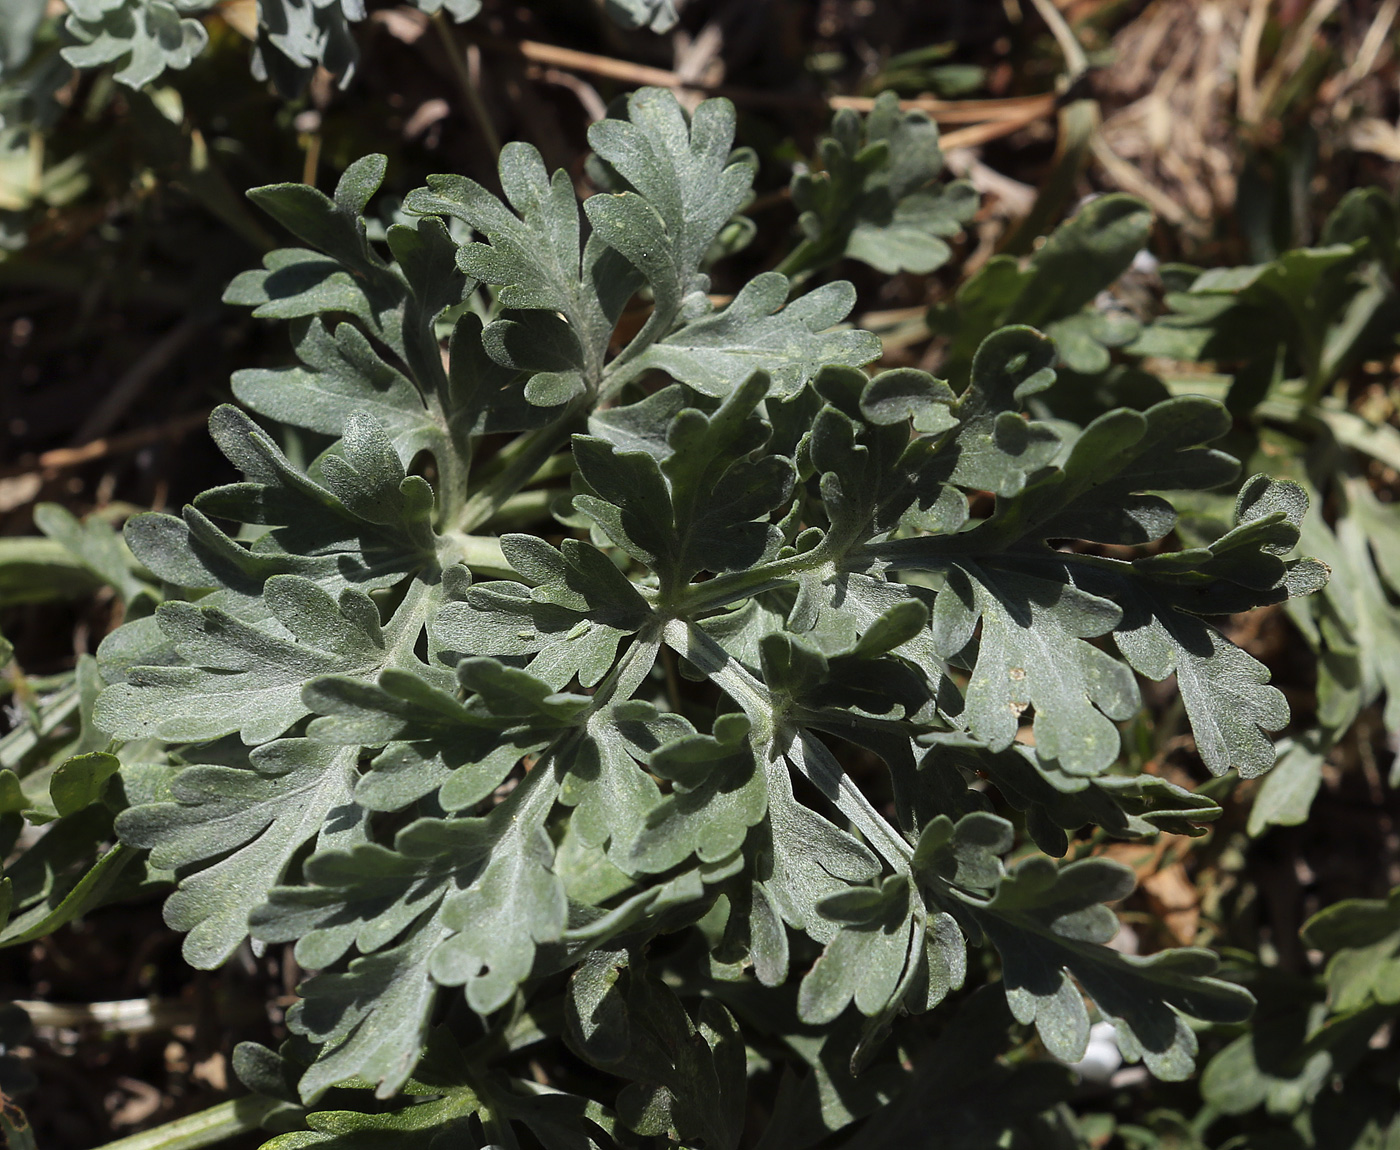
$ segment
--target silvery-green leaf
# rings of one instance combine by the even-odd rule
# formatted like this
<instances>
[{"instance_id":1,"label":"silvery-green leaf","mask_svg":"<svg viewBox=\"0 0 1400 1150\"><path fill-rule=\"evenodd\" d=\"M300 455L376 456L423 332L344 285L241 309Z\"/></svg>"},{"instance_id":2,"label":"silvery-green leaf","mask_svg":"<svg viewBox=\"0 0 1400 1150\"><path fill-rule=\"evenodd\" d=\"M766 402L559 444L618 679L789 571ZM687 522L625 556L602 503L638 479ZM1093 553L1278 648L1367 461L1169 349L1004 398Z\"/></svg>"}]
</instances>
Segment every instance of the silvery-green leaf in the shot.
<instances>
[{"instance_id":1,"label":"silvery-green leaf","mask_svg":"<svg viewBox=\"0 0 1400 1150\"><path fill-rule=\"evenodd\" d=\"M1054 230L1024 263L1009 255L995 255L959 287L954 300L929 311L929 326L952 340L944 370L950 379L962 379L979 344L1004 324L1025 324L1042 329L1053 338L1060 363L1079 373L1099 373L1109 366L1109 350L1126 344L1140 333L1137 321L1122 312L1101 308L1096 300L1127 270L1135 256L1147 246L1152 219L1148 206L1125 194L1098 196Z\"/></svg>"},{"instance_id":2,"label":"silvery-green leaf","mask_svg":"<svg viewBox=\"0 0 1400 1150\"><path fill-rule=\"evenodd\" d=\"M1001 952L1008 1004L1019 1022L1034 1023L1051 1054L1070 1063L1082 1057L1089 1037L1089 1020L1083 999L1070 974L1120 1030L1120 1045L1132 1056L1142 1058L1157 1078L1179 1081L1191 1073L1198 1044L1182 1015L1224 1022L1244 1021L1252 1010L1253 998L1238 986L1212 977L1219 961L1211 952L1198 949L1167 950L1145 958L1126 956L1103 945L1118 929L1117 919L1103 903L1123 898L1133 887L1132 871L1106 859L1087 859L1058 869L1047 859L1032 856L1007 873L990 902L970 910L971 916Z\"/></svg>"},{"instance_id":3,"label":"silvery-green leaf","mask_svg":"<svg viewBox=\"0 0 1400 1150\"><path fill-rule=\"evenodd\" d=\"M549 178L539 153L529 144L514 142L503 148L500 160L501 181L514 212L473 181L457 176L430 177L429 187L411 192L404 206L414 213L445 215L462 220L487 240L464 243L457 253L458 266L475 279L501 286L499 300L503 307L542 313L532 323L547 323L555 311L563 316L562 332L555 333L568 349L564 363L577 369L586 388L599 386L608 342L618 315L634 287L626 262L597 239L581 240L579 209L571 180L562 171ZM486 343L490 356L503 365L516 366L514 358L533 355L532 341L523 330L516 350L502 328ZM530 399L541 407L558 402L556 392L540 389ZM556 372L559 365L521 362L527 370Z\"/></svg>"},{"instance_id":4,"label":"silvery-green leaf","mask_svg":"<svg viewBox=\"0 0 1400 1150\"><path fill-rule=\"evenodd\" d=\"M672 780L672 792L634 823L630 840L615 853L619 863L635 873L662 873L693 854L703 862L714 862L730 856L742 846L750 828L766 815L767 797L764 775L747 740L747 723L729 723L720 728L723 738L690 733L660 746L650 754L650 766L655 773Z\"/></svg>"},{"instance_id":5,"label":"silvery-green leaf","mask_svg":"<svg viewBox=\"0 0 1400 1150\"><path fill-rule=\"evenodd\" d=\"M673 1126L686 1140L704 1140L705 1145L734 1150L739 1144L746 1087L743 1039L732 1015L714 999L703 999L693 1020L670 989L624 953L598 954L576 971L566 1002L566 1035L571 1046L591 1064L632 1080L617 1101L618 1118L636 1133L658 1134ZM594 1038L595 1018L608 1018L608 1030Z\"/></svg>"},{"instance_id":6,"label":"silvery-green leaf","mask_svg":"<svg viewBox=\"0 0 1400 1150\"><path fill-rule=\"evenodd\" d=\"M267 606L281 633L244 623L222 611L183 602L164 603L157 615L159 625L183 661L183 666L155 666L131 669L125 682L109 688L97 705L96 721L119 738L159 737L168 741L204 741L238 730L250 746L269 741L309 712L301 697L307 680L339 671L369 675L384 662L385 652L376 609L364 593L346 589L339 602L311 581L290 574L269 578L265 593Z\"/></svg>"},{"instance_id":7,"label":"silvery-green leaf","mask_svg":"<svg viewBox=\"0 0 1400 1150\"><path fill-rule=\"evenodd\" d=\"M133 89L140 89L160 76L167 69L185 69L208 43L208 34L199 20L182 14L192 6L159 0L76 0L70 5L66 29L79 44L61 50L65 60L76 68L92 68L103 64L121 63L114 78ZM211 4L200 4L195 10L206 9Z\"/></svg>"},{"instance_id":8,"label":"silvery-green leaf","mask_svg":"<svg viewBox=\"0 0 1400 1150\"><path fill-rule=\"evenodd\" d=\"M654 295L654 312L629 346L633 355L670 332L683 310L703 301L710 280L698 268L715 237L744 202L753 178L753 169L746 163L730 162L735 120L734 107L724 98L702 102L689 120L672 91L643 87L628 98L626 119L608 118L591 125L588 139L596 154L625 182L627 190L590 197L583 205L598 239L621 254L645 277Z\"/></svg>"},{"instance_id":9,"label":"silvery-green leaf","mask_svg":"<svg viewBox=\"0 0 1400 1150\"><path fill-rule=\"evenodd\" d=\"M206 969L220 965L247 936L249 914L282 879L298 849L314 838L319 848L346 846L365 837L364 813L350 799L357 776L355 754L300 738L267 743L253 752L246 767L192 764L181 769L172 783L173 801L129 808L119 817L118 832L128 844L152 849L152 864L171 871L217 860L185 878L165 906L165 919L174 929L187 932L182 950L190 964Z\"/></svg>"},{"instance_id":10,"label":"silvery-green leaf","mask_svg":"<svg viewBox=\"0 0 1400 1150\"><path fill-rule=\"evenodd\" d=\"M793 396L827 363L861 365L879 357L878 340L866 331L833 329L846 317L855 301L855 289L843 281L824 286L788 302L789 282L777 273L765 273L750 281L726 307L689 322L633 359L630 369L659 368L704 394L724 399L755 371L768 372L776 395Z\"/></svg>"},{"instance_id":11,"label":"silvery-green leaf","mask_svg":"<svg viewBox=\"0 0 1400 1150\"><path fill-rule=\"evenodd\" d=\"M922 112L901 111L895 92L883 92L864 121L847 109L836 112L829 135L820 141L821 168L793 175L792 198L799 211L804 241L785 261L782 269L790 274L806 273L844 258L856 258L889 275L902 271L926 274L945 264L952 254L947 240L958 235L977 209L979 196L966 181L934 185L944 166L935 122Z\"/></svg>"}]
</instances>

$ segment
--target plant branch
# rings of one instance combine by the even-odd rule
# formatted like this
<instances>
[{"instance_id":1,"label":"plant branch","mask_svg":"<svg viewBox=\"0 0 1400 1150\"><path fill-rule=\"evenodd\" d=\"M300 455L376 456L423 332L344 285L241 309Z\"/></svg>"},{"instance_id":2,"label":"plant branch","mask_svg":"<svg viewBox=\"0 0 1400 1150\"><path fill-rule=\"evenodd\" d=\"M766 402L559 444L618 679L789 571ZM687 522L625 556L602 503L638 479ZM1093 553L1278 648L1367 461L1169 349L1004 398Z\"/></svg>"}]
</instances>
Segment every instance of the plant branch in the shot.
<instances>
[{"instance_id":1,"label":"plant branch","mask_svg":"<svg viewBox=\"0 0 1400 1150\"><path fill-rule=\"evenodd\" d=\"M661 628L653 621L640 631L623 656L616 663L604 682L595 690L590 707L590 713L596 713L613 700L625 701L634 695L655 664L662 643Z\"/></svg>"},{"instance_id":2,"label":"plant branch","mask_svg":"<svg viewBox=\"0 0 1400 1150\"><path fill-rule=\"evenodd\" d=\"M197 1150L258 1129L266 1116L282 1104L276 1100L255 1095L249 1095L105 1145L99 1150Z\"/></svg>"},{"instance_id":3,"label":"plant branch","mask_svg":"<svg viewBox=\"0 0 1400 1150\"><path fill-rule=\"evenodd\" d=\"M824 745L794 729L790 733L790 741L784 752L786 758L800 773L810 781L859 829L866 839L895 870L907 873L914 849L874 807L855 782Z\"/></svg>"},{"instance_id":4,"label":"plant branch","mask_svg":"<svg viewBox=\"0 0 1400 1150\"><path fill-rule=\"evenodd\" d=\"M504 557L499 540L494 537L451 531L439 536L439 563L444 566L453 563L461 563L472 569L474 573L492 578L511 579L519 578Z\"/></svg>"},{"instance_id":5,"label":"plant branch","mask_svg":"<svg viewBox=\"0 0 1400 1150\"><path fill-rule=\"evenodd\" d=\"M878 813L857 785L823 745L807 739L800 730L781 722L778 704L766 685L739 664L714 640L699 629L675 619L665 627L665 642L701 669L744 710L752 725L754 743L769 745L823 793L841 811L895 870L907 873L914 848Z\"/></svg>"},{"instance_id":6,"label":"plant branch","mask_svg":"<svg viewBox=\"0 0 1400 1150\"><path fill-rule=\"evenodd\" d=\"M390 666L414 659L414 650L428 616L442 599L440 584L431 584L421 579L413 579L404 598L397 606L389 622L384 628L386 645L383 666Z\"/></svg>"},{"instance_id":7,"label":"plant branch","mask_svg":"<svg viewBox=\"0 0 1400 1150\"><path fill-rule=\"evenodd\" d=\"M55 448L12 466L0 468L0 479L36 472L47 475L62 469L72 468L94 460L137 450L162 441L176 442L191 431L207 424L210 412L205 410L177 416L161 424L106 438L100 438L72 447Z\"/></svg>"},{"instance_id":8,"label":"plant branch","mask_svg":"<svg viewBox=\"0 0 1400 1150\"><path fill-rule=\"evenodd\" d=\"M1072 83L1088 69L1088 60L1083 48L1060 10L1052 0L1032 0L1032 4L1048 26L1058 45L1065 62L1068 83Z\"/></svg>"},{"instance_id":9,"label":"plant branch","mask_svg":"<svg viewBox=\"0 0 1400 1150\"><path fill-rule=\"evenodd\" d=\"M584 409L588 396L577 397L551 424L521 435L500 453L506 457L505 465L465 502L456 525L460 532L469 532L491 519L532 480L538 471L567 439L577 418Z\"/></svg>"},{"instance_id":10,"label":"plant branch","mask_svg":"<svg viewBox=\"0 0 1400 1150\"><path fill-rule=\"evenodd\" d=\"M837 95L825 98L815 93L776 92L691 81L674 71L532 40L508 41L472 33L473 41L494 52L514 55L531 63L576 71L613 80L632 86L651 86L723 96L750 107L848 109L868 114L876 100L869 96ZM1049 94L973 100L945 100L929 97L900 100L901 110L924 112L939 122L980 124L985 121L1035 119L1049 114L1054 108L1054 95Z\"/></svg>"},{"instance_id":11,"label":"plant branch","mask_svg":"<svg viewBox=\"0 0 1400 1150\"><path fill-rule=\"evenodd\" d=\"M797 575L829 565L835 570L830 550L824 542L812 550L740 571L727 573L701 583L687 585L673 601L665 605L675 615L691 618L790 583Z\"/></svg>"}]
</instances>

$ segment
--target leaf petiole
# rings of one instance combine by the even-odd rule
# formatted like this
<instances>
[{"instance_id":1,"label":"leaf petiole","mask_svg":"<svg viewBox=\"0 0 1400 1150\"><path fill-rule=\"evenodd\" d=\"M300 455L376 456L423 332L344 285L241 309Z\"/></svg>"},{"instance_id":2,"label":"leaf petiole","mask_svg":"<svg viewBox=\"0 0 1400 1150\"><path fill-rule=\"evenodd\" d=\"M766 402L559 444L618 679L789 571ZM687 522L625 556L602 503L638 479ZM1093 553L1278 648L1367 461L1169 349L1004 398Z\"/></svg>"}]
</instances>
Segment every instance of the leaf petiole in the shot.
<instances>
[{"instance_id":1,"label":"leaf petiole","mask_svg":"<svg viewBox=\"0 0 1400 1150\"><path fill-rule=\"evenodd\" d=\"M271 1112L284 1104L275 1099L256 1095L251 1095L220 1104L205 1110L107 1144L100 1150L198 1150L260 1128L262 1122Z\"/></svg>"},{"instance_id":2,"label":"leaf petiole","mask_svg":"<svg viewBox=\"0 0 1400 1150\"><path fill-rule=\"evenodd\" d=\"M465 501L455 526L459 532L470 532L492 518L531 481L539 470L567 440L581 414L591 403L590 397L586 393L572 400L561 414L546 426L524 434L503 450L502 455L510 454L504 466Z\"/></svg>"}]
</instances>

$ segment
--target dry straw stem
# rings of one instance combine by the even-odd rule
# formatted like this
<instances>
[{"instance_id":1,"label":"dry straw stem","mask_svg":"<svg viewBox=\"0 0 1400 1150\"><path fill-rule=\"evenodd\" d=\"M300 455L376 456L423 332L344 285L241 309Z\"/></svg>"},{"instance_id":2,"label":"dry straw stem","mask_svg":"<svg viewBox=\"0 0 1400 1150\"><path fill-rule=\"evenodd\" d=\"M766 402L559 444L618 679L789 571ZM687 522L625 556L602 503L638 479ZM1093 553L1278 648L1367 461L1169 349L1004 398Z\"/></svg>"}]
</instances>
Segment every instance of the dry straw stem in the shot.
<instances>
[{"instance_id":1,"label":"dry straw stem","mask_svg":"<svg viewBox=\"0 0 1400 1150\"><path fill-rule=\"evenodd\" d=\"M1255 66L1249 59L1252 22L1258 19L1259 3L1233 0L1196 3L1191 0L1158 0L1142 16L1126 25L1114 39L1114 63L1099 76L1097 87L1106 110L1101 132L1093 147L1093 157L1114 184L1146 200L1162 218L1195 233L1201 231L1213 217L1233 207L1239 158L1230 113L1241 98L1247 107L1253 98L1242 91Z\"/></svg>"},{"instance_id":2,"label":"dry straw stem","mask_svg":"<svg viewBox=\"0 0 1400 1150\"><path fill-rule=\"evenodd\" d=\"M724 96L750 107L797 108L825 105L833 110L848 109L867 114L875 104L872 96L835 96L828 99L797 93L777 93L703 82L674 71L536 41L511 41L469 33L474 42L495 53L516 56L532 64L597 76L636 86L650 86ZM1034 96L972 100L944 100L928 97L901 100L900 107L907 111L922 111L938 122L979 125L992 122L1015 125L983 138L996 138L1055 111L1056 97L1048 93Z\"/></svg>"},{"instance_id":3,"label":"dry straw stem","mask_svg":"<svg viewBox=\"0 0 1400 1150\"><path fill-rule=\"evenodd\" d=\"M10 477L34 472L45 474L74 467L108 456L141 449L159 442L178 440L191 431L204 426L208 422L209 411L205 410L176 417L156 426L143 428L121 435L97 439L78 446L53 449L20 464L0 470L0 477Z\"/></svg>"},{"instance_id":4,"label":"dry straw stem","mask_svg":"<svg viewBox=\"0 0 1400 1150\"><path fill-rule=\"evenodd\" d=\"M1385 91L1393 90L1393 81L1352 92L1388 65L1388 44L1400 17L1400 0L1379 0L1352 23L1338 22L1341 0L1321 0L1291 7L1268 0L1155 0L1141 15L1123 25L1112 42L1114 62L1096 76L1096 88L1106 110L1102 136L1093 156L1113 183L1149 201L1160 216L1202 239L1216 220L1234 211L1237 178L1252 141L1267 148L1277 121L1294 105L1337 130L1322 145L1373 151L1392 159L1400 152L1384 109ZM1319 77L1315 66L1326 57L1329 74Z\"/></svg>"},{"instance_id":5,"label":"dry straw stem","mask_svg":"<svg viewBox=\"0 0 1400 1150\"><path fill-rule=\"evenodd\" d=\"M1400 0L1383 0L1366 34L1356 55L1345 73L1340 94L1363 79L1375 66L1400 11Z\"/></svg>"},{"instance_id":6,"label":"dry straw stem","mask_svg":"<svg viewBox=\"0 0 1400 1150\"><path fill-rule=\"evenodd\" d=\"M42 1000L18 1000L14 1003L24 1010L35 1027L72 1028L95 1027L105 1032L138 1033L170 1029L180 1025L192 1024L198 1021L198 1011L192 1003L149 997L145 998L83 1003L53 1003Z\"/></svg>"},{"instance_id":7,"label":"dry straw stem","mask_svg":"<svg viewBox=\"0 0 1400 1150\"><path fill-rule=\"evenodd\" d=\"M1187 214L1174 199L1151 182L1137 167L1118 156L1099 133L1091 142L1091 150L1094 158L1110 177L1120 188L1145 200L1158 215L1174 225L1180 225L1186 222Z\"/></svg>"},{"instance_id":8,"label":"dry straw stem","mask_svg":"<svg viewBox=\"0 0 1400 1150\"><path fill-rule=\"evenodd\" d=\"M1254 123L1258 114L1258 95L1256 84L1259 46L1266 25L1270 0L1251 0L1248 16L1242 33L1238 73L1237 114L1241 123Z\"/></svg>"},{"instance_id":9,"label":"dry straw stem","mask_svg":"<svg viewBox=\"0 0 1400 1150\"><path fill-rule=\"evenodd\" d=\"M1065 79L1066 87L1085 72L1088 67L1088 60L1083 48L1064 16L1052 0L1032 0L1032 4L1045 22L1055 39L1063 56L1066 68Z\"/></svg>"},{"instance_id":10,"label":"dry straw stem","mask_svg":"<svg viewBox=\"0 0 1400 1150\"><path fill-rule=\"evenodd\" d=\"M1338 8L1341 0L1314 0L1305 17L1290 36L1284 48L1279 52L1259 87L1253 111L1255 118L1261 118L1271 110L1271 105L1286 81L1297 75L1313 48L1314 39L1324 23Z\"/></svg>"}]
</instances>

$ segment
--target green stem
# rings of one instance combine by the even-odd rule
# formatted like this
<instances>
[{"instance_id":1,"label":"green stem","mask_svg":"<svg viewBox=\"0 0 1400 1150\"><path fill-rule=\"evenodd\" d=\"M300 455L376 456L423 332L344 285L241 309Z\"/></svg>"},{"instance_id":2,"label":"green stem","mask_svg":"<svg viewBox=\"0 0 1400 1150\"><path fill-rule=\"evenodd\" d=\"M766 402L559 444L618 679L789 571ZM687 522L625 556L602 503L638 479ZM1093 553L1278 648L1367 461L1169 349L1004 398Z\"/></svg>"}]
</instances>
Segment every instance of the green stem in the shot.
<instances>
[{"instance_id":1,"label":"green stem","mask_svg":"<svg viewBox=\"0 0 1400 1150\"><path fill-rule=\"evenodd\" d=\"M493 518L508 501L522 490L567 439L577 418L591 397L585 395L576 399L550 424L521 436L501 452L507 461L464 505L456 525L459 532L469 532Z\"/></svg>"},{"instance_id":2,"label":"green stem","mask_svg":"<svg viewBox=\"0 0 1400 1150\"><path fill-rule=\"evenodd\" d=\"M472 117L476 123L493 157L499 157L502 148L502 144L477 85L473 81L451 30L440 9L432 16L432 22L445 51L454 76Z\"/></svg>"},{"instance_id":3,"label":"green stem","mask_svg":"<svg viewBox=\"0 0 1400 1150\"><path fill-rule=\"evenodd\" d=\"M1058 115L1059 134L1054 161L1047 178L1043 181L1031 210L1004 240L999 250L1010 255L1028 255L1036 240L1047 232L1076 194L1082 172L1098 135L1100 111L1095 99L1075 99L1060 108ZM1068 94L1090 65L1084 49L1054 0L1030 0L1055 38L1064 60L1065 72L1056 85L1063 96Z\"/></svg>"},{"instance_id":4,"label":"green stem","mask_svg":"<svg viewBox=\"0 0 1400 1150\"><path fill-rule=\"evenodd\" d=\"M841 258L842 252L837 247L835 240L829 236L817 240L803 239L773 270L795 282L825 265L835 262Z\"/></svg>"},{"instance_id":5,"label":"green stem","mask_svg":"<svg viewBox=\"0 0 1400 1150\"><path fill-rule=\"evenodd\" d=\"M774 561L743 571L722 575L699 584L686 584L672 599L660 605L672 615L692 617L785 585L800 574L833 564L832 550L825 541L813 550Z\"/></svg>"},{"instance_id":6,"label":"green stem","mask_svg":"<svg viewBox=\"0 0 1400 1150\"><path fill-rule=\"evenodd\" d=\"M996 559L1003 557L1035 562L1054 561L1098 568L1120 574L1130 574L1135 569L1130 561L1079 552L1060 552L1046 548L1013 550L1014 544L1024 537L1024 532L1008 541L997 536L980 536L975 531L939 536L922 536L881 542L864 547L854 558L869 564L879 561L886 570L939 572L960 560L994 564Z\"/></svg>"},{"instance_id":7,"label":"green stem","mask_svg":"<svg viewBox=\"0 0 1400 1150\"><path fill-rule=\"evenodd\" d=\"M506 531L528 526L547 519L553 502L560 494L560 488L547 488L520 492L508 498L483 526L496 531Z\"/></svg>"},{"instance_id":8,"label":"green stem","mask_svg":"<svg viewBox=\"0 0 1400 1150\"><path fill-rule=\"evenodd\" d=\"M441 600L440 584L427 582L421 578L416 578L410 584L403 599L395 609L391 618L384 628L386 647L383 666L398 666L416 662L414 650L428 616Z\"/></svg>"},{"instance_id":9,"label":"green stem","mask_svg":"<svg viewBox=\"0 0 1400 1150\"><path fill-rule=\"evenodd\" d=\"M770 742L776 733L776 719L771 695L764 684L743 670L716 641L703 631L682 619L673 619L665 624L662 636L667 645L690 662L709 678L717 682L749 718L752 726L751 738L756 742Z\"/></svg>"},{"instance_id":10,"label":"green stem","mask_svg":"<svg viewBox=\"0 0 1400 1150\"><path fill-rule=\"evenodd\" d=\"M800 773L814 784L850 821L897 872L908 873L913 850L895 828L875 809L857 785L822 744L805 739L801 731L782 721L778 702L765 684L751 674L708 635L680 620L672 620L663 631L666 643L692 662L735 701L750 719L755 744L769 744Z\"/></svg>"},{"instance_id":11,"label":"green stem","mask_svg":"<svg viewBox=\"0 0 1400 1150\"><path fill-rule=\"evenodd\" d=\"M1054 161L1038 192L1031 210L1002 242L999 249L1005 255L1027 255L1032 251L1036 240L1047 233L1061 216L1074 196L1098 131L1100 112L1097 102L1091 98L1071 101L1060 109L1058 116L1059 135Z\"/></svg>"},{"instance_id":12,"label":"green stem","mask_svg":"<svg viewBox=\"0 0 1400 1150\"><path fill-rule=\"evenodd\" d=\"M1303 395L1304 402L1310 405L1316 404L1332 381L1324 367L1321 342L1308 329L1303 318L1295 315L1295 322L1299 331L1297 353L1306 373L1306 383ZM1275 380L1282 376L1282 371L1276 371Z\"/></svg>"},{"instance_id":13,"label":"green stem","mask_svg":"<svg viewBox=\"0 0 1400 1150\"><path fill-rule=\"evenodd\" d=\"M1393 307L1396 297L1395 288L1385 270L1378 264L1370 264L1360 272L1365 285L1347 304L1340 323L1332 326L1324 335L1318 353L1319 361L1313 377L1309 381L1303 400L1308 405L1316 404L1326 389L1350 363L1362 338L1371 328L1372 323L1383 308Z\"/></svg>"},{"instance_id":14,"label":"green stem","mask_svg":"<svg viewBox=\"0 0 1400 1150\"><path fill-rule=\"evenodd\" d=\"M596 400L596 408L601 411L611 406L613 401L626 385L645 373L646 369L645 363L635 366L630 363L631 357L626 362L619 357L610 363L601 375Z\"/></svg>"},{"instance_id":15,"label":"green stem","mask_svg":"<svg viewBox=\"0 0 1400 1150\"><path fill-rule=\"evenodd\" d=\"M570 452L551 456L545 460L530 478L527 485L532 487L552 480L570 476L577 470L577 463Z\"/></svg>"},{"instance_id":16,"label":"green stem","mask_svg":"<svg viewBox=\"0 0 1400 1150\"><path fill-rule=\"evenodd\" d=\"M914 850L890 823L877 811L854 781L825 746L817 740L804 738L800 731L790 729L791 738L783 753L790 763L811 782L859 829L866 839L897 872L908 873Z\"/></svg>"},{"instance_id":17,"label":"green stem","mask_svg":"<svg viewBox=\"0 0 1400 1150\"><path fill-rule=\"evenodd\" d=\"M470 461L459 454L455 445L449 443L435 458L437 465L437 474L434 486L436 507L432 522L434 529L439 531L450 527L460 514L465 498Z\"/></svg>"},{"instance_id":18,"label":"green stem","mask_svg":"<svg viewBox=\"0 0 1400 1150\"><path fill-rule=\"evenodd\" d=\"M642 628L624 654L595 691L588 710L591 715L598 712L615 698L624 701L630 699L639 688L655 664L662 643L661 628L654 620Z\"/></svg>"},{"instance_id":19,"label":"green stem","mask_svg":"<svg viewBox=\"0 0 1400 1150\"><path fill-rule=\"evenodd\" d=\"M454 563L461 563L471 568L474 574L494 579L508 579L515 580L519 578L504 557L499 540L493 537L467 534L459 532L447 532L440 537L439 550L439 563L444 566Z\"/></svg>"},{"instance_id":20,"label":"green stem","mask_svg":"<svg viewBox=\"0 0 1400 1150\"><path fill-rule=\"evenodd\" d=\"M47 711L40 716L33 715L34 694L43 689L42 683L31 676L25 675L17 663L12 663L6 672L8 685L18 704L31 712L31 721L22 723L0 739L0 766L19 772L24 759L46 736L50 735L78 711L80 702L77 686L71 679L47 697Z\"/></svg>"},{"instance_id":21,"label":"green stem","mask_svg":"<svg viewBox=\"0 0 1400 1150\"><path fill-rule=\"evenodd\" d=\"M99 1150L196 1150L257 1129L268 1114L282 1104L276 1100L254 1095L249 1095L105 1145Z\"/></svg>"}]
</instances>

